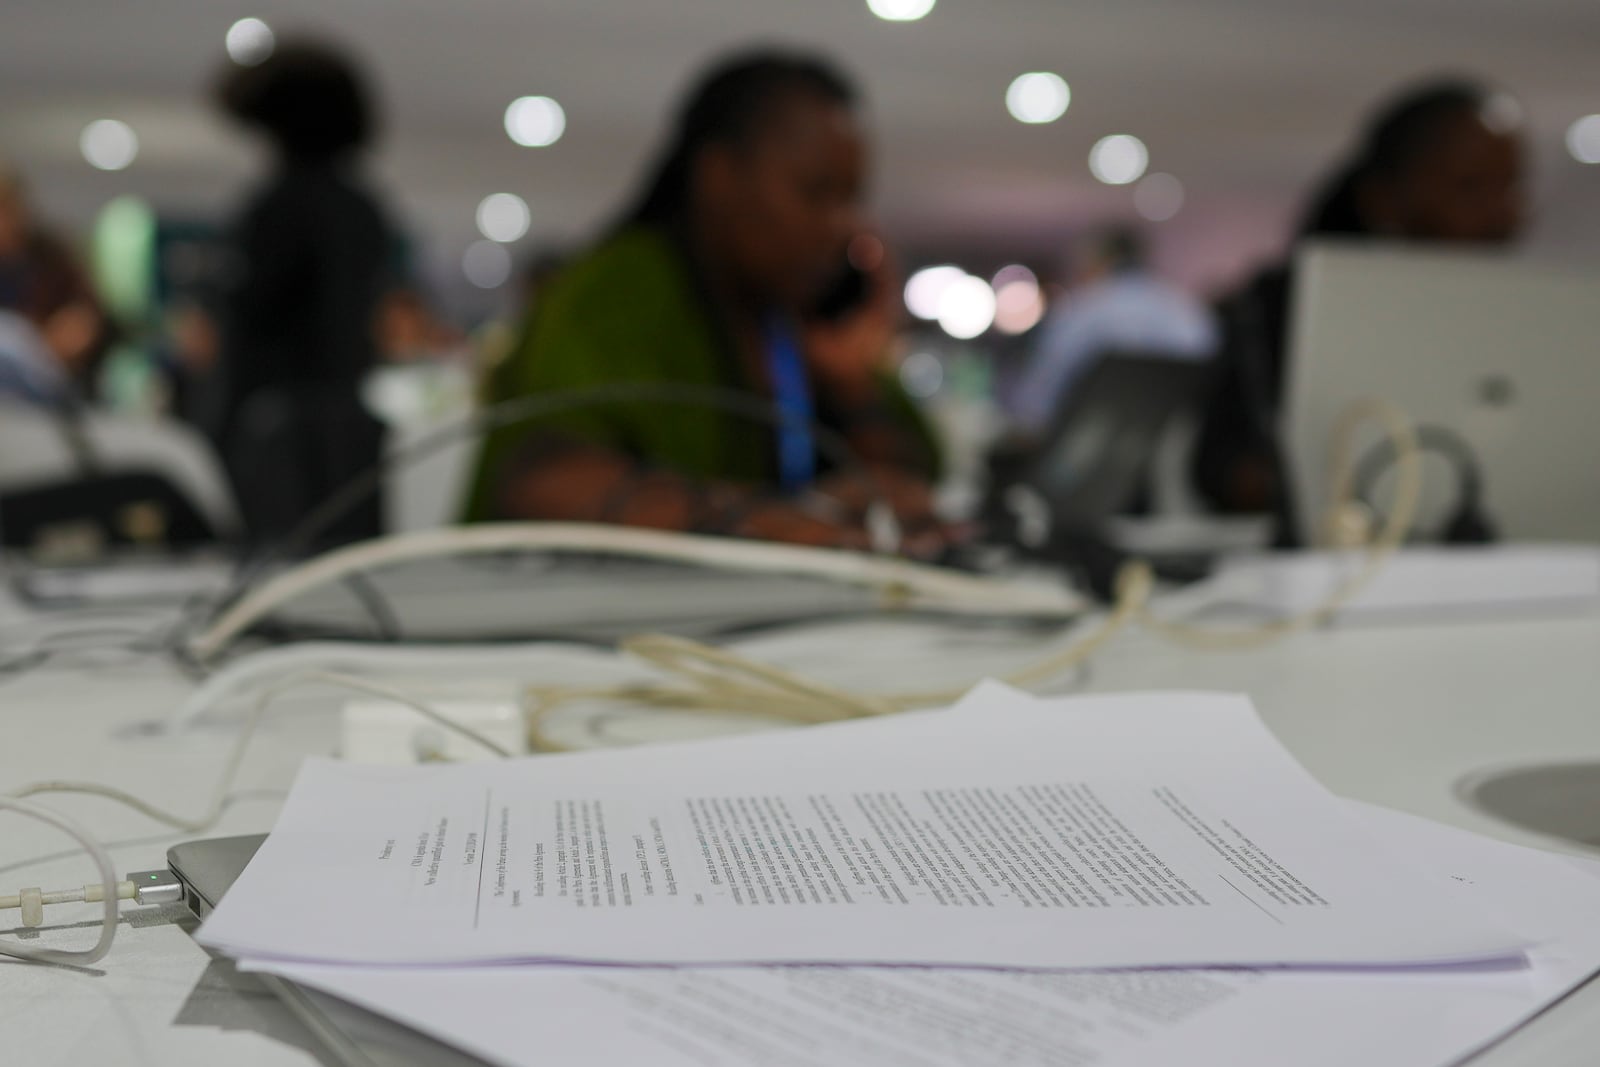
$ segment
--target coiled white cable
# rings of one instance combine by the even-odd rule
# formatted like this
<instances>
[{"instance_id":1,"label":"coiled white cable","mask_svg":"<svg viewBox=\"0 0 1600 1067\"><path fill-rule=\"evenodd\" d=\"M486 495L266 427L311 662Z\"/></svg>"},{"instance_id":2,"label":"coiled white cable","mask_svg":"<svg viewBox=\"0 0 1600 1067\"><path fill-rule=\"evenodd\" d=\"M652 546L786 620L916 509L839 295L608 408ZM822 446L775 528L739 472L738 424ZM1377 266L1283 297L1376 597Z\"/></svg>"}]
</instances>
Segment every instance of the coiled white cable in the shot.
<instances>
[{"instance_id":1,"label":"coiled white cable","mask_svg":"<svg viewBox=\"0 0 1600 1067\"><path fill-rule=\"evenodd\" d=\"M105 889L116 885L115 869L107 850L80 824L64 815L13 796L0 795L0 810L9 810L57 828L77 841L93 860L100 878L101 896L104 906L100 933L94 946L86 950L74 950L33 947L0 938L0 954L34 962L87 966L99 961L109 952L116 936L118 921L118 895ZM0 907L15 907L23 904L20 895L15 905L0 897Z\"/></svg>"},{"instance_id":2,"label":"coiled white cable","mask_svg":"<svg viewBox=\"0 0 1600 1067\"><path fill-rule=\"evenodd\" d=\"M785 670L701 642L665 635L645 635L623 641L622 649L678 682L657 682L593 688L538 686L528 688L527 729L530 750L550 752L566 749L546 730L546 720L561 707L580 700L618 701L650 707L776 719L804 725L876 716L955 702L971 687L878 694L854 693L830 687ZM1083 664L1128 624L1147 603L1155 583L1147 564L1137 562L1127 565L1118 576L1116 604L1090 632L1040 662L1001 679L1020 688L1030 688Z\"/></svg>"},{"instance_id":3,"label":"coiled white cable","mask_svg":"<svg viewBox=\"0 0 1600 1067\"><path fill-rule=\"evenodd\" d=\"M1085 661L1122 629L1134 622L1160 638L1184 646L1212 651L1250 650L1326 623L1374 580L1394 551L1403 545L1415 518L1422 487L1421 457L1414 431L1406 415L1393 405L1373 397L1347 407L1336 424L1333 455L1334 493L1330 509L1335 514L1349 504L1354 436L1363 423L1378 422L1395 447L1397 477L1396 498L1381 535L1366 546L1363 566L1313 609L1291 617L1249 627L1227 628L1204 627L1164 620L1149 608L1155 580L1147 563L1132 561L1119 572L1113 607L1103 623L1088 636L1034 666L1002 680L1027 689ZM564 747L546 730L545 722L560 706L579 700L623 701L657 707L717 712L736 711L811 723L952 703L966 689L867 696L822 688L795 675L718 648L682 638L649 635L624 642L622 648L687 685L632 685L589 690L539 686L529 691L529 742L535 750L556 751Z\"/></svg>"},{"instance_id":4,"label":"coiled white cable","mask_svg":"<svg viewBox=\"0 0 1600 1067\"><path fill-rule=\"evenodd\" d=\"M1333 589L1320 604L1300 614L1245 628L1202 627L1163 620L1144 609L1138 613L1139 624L1165 640L1203 650L1248 650L1327 623L1374 580L1393 554L1403 546L1414 525L1422 494L1422 457L1415 430L1409 419L1394 405L1376 398L1363 399L1344 410L1336 424L1332 457L1333 491L1323 529L1337 547L1347 547L1338 536L1353 506L1354 436L1363 421L1380 423L1395 451L1396 484L1394 501L1380 534L1365 545L1362 566Z\"/></svg>"}]
</instances>

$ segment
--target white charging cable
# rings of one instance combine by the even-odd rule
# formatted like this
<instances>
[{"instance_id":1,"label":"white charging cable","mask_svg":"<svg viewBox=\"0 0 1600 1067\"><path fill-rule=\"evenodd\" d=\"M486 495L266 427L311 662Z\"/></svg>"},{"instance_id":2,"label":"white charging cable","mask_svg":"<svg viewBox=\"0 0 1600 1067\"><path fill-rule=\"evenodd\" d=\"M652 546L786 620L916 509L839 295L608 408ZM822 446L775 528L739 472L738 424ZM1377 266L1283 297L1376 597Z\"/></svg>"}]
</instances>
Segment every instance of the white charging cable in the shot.
<instances>
[{"instance_id":1,"label":"white charging cable","mask_svg":"<svg viewBox=\"0 0 1600 1067\"><path fill-rule=\"evenodd\" d=\"M1109 640L1133 622L1168 642L1209 651L1249 650L1326 623L1376 578L1385 564L1410 533L1421 495L1423 466L1415 432L1407 416L1393 404L1369 397L1343 410L1334 433L1332 514L1349 508L1355 435L1364 424L1377 423L1394 446L1397 474L1395 500L1379 537L1365 539L1363 565L1311 610L1283 619L1245 627L1204 627L1160 619L1149 607L1155 583L1151 567L1137 559L1123 566L1117 577L1113 606L1103 622L1086 637L1028 669L1001 679L1020 688L1032 687L1088 660ZM648 635L623 642L622 649L649 663L680 684L647 684L585 689L542 686L529 689L529 743L537 751L559 751L565 747L548 732L545 721L561 706L580 700L624 701L658 708L751 714L809 724L949 703L964 695L966 689L874 695L855 694L824 687L788 672L703 643L676 637Z\"/></svg>"},{"instance_id":2,"label":"white charging cable","mask_svg":"<svg viewBox=\"0 0 1600 1067\"><path fill-rule=\"evenodd\" d=\"M250 627L302 594L345 578L403 562L449 555L483 555L514 551L563 551L616 556L755 574L813 577L877 591L884 610L919 608L958 614L1068 616L1081 612L1086 602L1063 587L1016 584L897 559L866 554L600 524L532 522L480 524L398 534L334 550L266 582L228 609L188 643L188 651L198 663L210 662Z\"/></svg>"},{"instance_id":3,"label":"white charging cable","mask_svg":"<svg viewBox=\"0 0 1600 1067\"><path fill-rule=\"evenodd\" d=\"M414 710L436 725L459 735L499 757L504 758L514 755L497 742L476 730L455 721L428 704L391 687L360 678L324 671L307 671L278 682L262 691L245 721L240 735L226 759L210 804L203 815L193 819L167 812L126 791L99 783L71 780L50 780L32 783L12 792L10 796L20 798L49 793L63 793L93 795L119 803L179 831L197 833L209 829L221 818L229 793L245 754L270 703L283 692L309 684L323 684L356 691L394 701Z\"/></svg>"},{"instance_id":4,"label":"white charging cable","mask_svg":"<svg viewBox=\"0 0 1600 1067\"><path fill-rule=\"evenodd\" d=\"M140 903L158 903L170 899L177 882L161 872L146 872L118 882L112 861L102 845L75 820L24 799L43 794L75 794L95 796L118 803L183 833L201 833L213 827L221 818L244 757L271 702L286 691L309 684L329 685L384 698L411 708L438 727L457 734L503 759L514 754L481 732L457 722L430 705L393 688L363 679L325 671L307 671L277 682L260 693L224 763L210 802L200 817L187 817L172 813L129 792L100 783L70 780L49 780L32 783L0 796L0 809L11 810L53 825L76 840L93 858L101 881L78 889L45 892L36 888L0 896L0 911L20 909L24 927L36 927L42 923L44 906L72 902L104 902L104 919L99 939L93 949L85 951L41 949L0 939L0 954L33 961L85 965L94 963L108 952L116 933L118 900L133 900Z\"/></svg>"},{"instance_id":5,"label":"white charging cable","mask_svg":"<svg viewBox=\"0 0 1600 1067\"><path fill-rule=\"evenodd\" d=\"M192 645L199 657L215 654L253 620L308 589L351 571L449 550L573 546L756 571L807 572L880 587L888 604L923 601L976 614L998 610L1062 611L1067 606L1056 589L1038 592L899 562L817 550L804 550L612 528L552 524L454 530L358 545L289 573L239 604ZM532 685L527 691L529 747L537 751L561 749L545 725L555 710L578 701L612 701L663 709L754 716L805 724L876 715L952 702L969 688L880 694L857 693L833 687L708 644L675 636L648 634L623 640L621 650L666 678L603 686ZM1344 410L1335 430L1331 513L1348 505L1354 436L1363 425L1376 422L1394 445L1397 475L1395 501L1382 532L1363 547L1364 564L1316 607L1299 615L1247 627L1198 626L1162 619L1150 607L1155 581L1148 565L1133 560L1119 573L1113 607L1090 632L1040 662L1003 680L1022 688L1035 686L1086 662L1120 631L1135 623L1160 638L1183 646L1218 651L1253 649L1324 623L1371 582L1408 535L1420 499L1422 471L1415 435L1405 415L1386 401L1367 399ZM193 695L171 724L175 730L189 723L236 686L277 670L279 656L303 663L324 656L353 656L346 648L324 645L258 654L217 675ZM366 659L392 654L407 665L430 646L370 650L360 653ZM438 647L445 661L471 652Z\"/></svg>"},{"instance_id":6,"label":"white charging cable","mask_svg":"<svg viewBox=\"0 0 1600 1067\"><path fill-rule=\"evenodd\" d=\"M0 954L29 961L84 966L94 964L108 953L116 935L118 920L118 901L123 898L124 885L129 900L135 895L132 883L118 884L113 863L106 849L81 825L64 815L15 797L0 795L0 808L43 822L67 834L80 844L93 860L101 881L99 885L86 885L80 890L46 894L38 889L26 889L11 897L0 896L0 909L21 909L23 926L34 927L42 923L44 905L73 900L104 903L102 925L96 944L86 951L36 947L0 939Z\"/></svg>"}]
</instances>

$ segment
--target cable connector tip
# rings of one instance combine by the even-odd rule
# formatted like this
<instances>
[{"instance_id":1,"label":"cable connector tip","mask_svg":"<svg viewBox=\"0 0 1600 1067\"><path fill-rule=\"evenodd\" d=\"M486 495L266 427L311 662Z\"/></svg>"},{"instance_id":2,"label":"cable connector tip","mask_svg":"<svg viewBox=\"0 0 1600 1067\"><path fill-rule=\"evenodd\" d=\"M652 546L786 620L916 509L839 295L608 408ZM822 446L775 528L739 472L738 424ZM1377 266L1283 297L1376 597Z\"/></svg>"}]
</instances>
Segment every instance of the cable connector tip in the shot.
<instances>
[{"instance_id":1,"label":"cable connector tip","mask_svg":"<svg viewBox=\"0 0 1600 1067\"><path fill-rule=\"evenodd\" d=\"M162 869L130 873L127 879L134 887L133 897L136 903L143 905L157 905L183 902L184 896L184 886L170 870Z\"/></svg>"}]
</instances>

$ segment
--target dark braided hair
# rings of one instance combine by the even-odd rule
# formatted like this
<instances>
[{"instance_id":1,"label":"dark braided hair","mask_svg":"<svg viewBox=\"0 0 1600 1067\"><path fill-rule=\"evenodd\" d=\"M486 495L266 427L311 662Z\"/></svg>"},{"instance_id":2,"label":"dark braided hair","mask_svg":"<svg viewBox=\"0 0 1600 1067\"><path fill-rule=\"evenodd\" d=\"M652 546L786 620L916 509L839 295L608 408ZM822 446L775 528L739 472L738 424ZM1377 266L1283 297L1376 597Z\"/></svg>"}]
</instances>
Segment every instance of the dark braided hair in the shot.
<instances>
[{"instance_id":1,"label":"dark braided hair","mask_svg":"<svg viewBox=\"0 0 1600 1067\"><path fill-rule=\"evenodd\" d=\"M1360 184L1371 177L1390 178L1403 174L1431 150L1450 123L1461 116L1480 114L1489 108L1497 94L1487 86L1467 80L1442 80L1418 86L1391 101L1369 120L1355 157L1328 182L1314 199L1301 227L1301 236L1340 234L1362 235L1370 232L1358 205Z\"/></svg>"},{"instance_id":2,"label":"dark braided hair","mask_svg":"<svg viewBox=\"0 0 1600 1067\"><path fill-rule=\"evenodd\" d=\"M365 78L355 61L333 45L303 38L284 42L260 65L245 67L229 66L219 81L216 94L225 112L245 126L259 129L287 156L308 160L335 159L361 148L372 140L377 122Z\"/></svg>"},{"instance_id":3,"label":"dark braided hair","mask_svg":"<svg viewBox=\"0 0 1600 1067\"><path fill-rule=\"evenodd\" d=\"M720 61L703 76L677 118L671 140L636 203L620 218L620 225L673 223L680 220L687 206L693 164L701 149L710 145L747 146L770 119L778 105L795 96L810 96L827 102L851 107L857 95L846 79L819 57L780 50L761 50L737 54Z\"/></svg>"}]
</instances>

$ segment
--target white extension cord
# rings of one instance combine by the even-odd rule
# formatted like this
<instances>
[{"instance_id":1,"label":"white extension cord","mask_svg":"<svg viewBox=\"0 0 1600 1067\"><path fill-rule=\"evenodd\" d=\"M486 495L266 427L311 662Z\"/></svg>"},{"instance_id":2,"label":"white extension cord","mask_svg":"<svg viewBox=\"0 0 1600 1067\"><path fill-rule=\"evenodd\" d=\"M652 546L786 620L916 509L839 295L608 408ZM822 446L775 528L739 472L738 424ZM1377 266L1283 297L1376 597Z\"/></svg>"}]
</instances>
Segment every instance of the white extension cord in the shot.
<instances>
[{"instance_id":1,"label":"white extension cord","mask_svg":"<svg viewBox=\"0 0 1600 1067\"><path fill-rule=\"evenodd\" d=\"M482 524L392 535L335 550L268 581L236 603L188 643L188 652L199 663L211 662L241 634L280 607L311 590L396 563L443 556L482 555L517 550L563 551L609 555L754 574L804 576L874 590L885 610L933 610L959 615L1068 617L1084 610L1086 601L1064 588L1046 585L1023 585L875 555L598 524L538 522Z\"/></svg>"}]
</instances>

